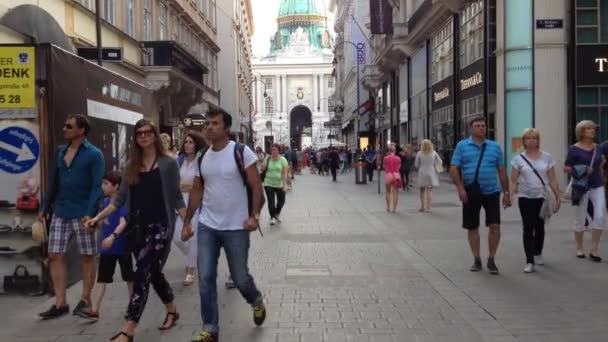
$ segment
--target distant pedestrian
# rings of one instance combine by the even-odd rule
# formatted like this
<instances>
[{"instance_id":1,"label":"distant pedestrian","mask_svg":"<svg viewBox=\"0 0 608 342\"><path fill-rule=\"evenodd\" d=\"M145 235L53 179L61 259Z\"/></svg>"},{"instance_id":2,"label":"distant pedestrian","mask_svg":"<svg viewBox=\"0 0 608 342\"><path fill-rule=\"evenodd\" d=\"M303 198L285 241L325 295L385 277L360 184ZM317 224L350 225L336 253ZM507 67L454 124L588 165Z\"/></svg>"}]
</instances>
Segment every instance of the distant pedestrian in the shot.
<instances>
[{"instance_id":1,"label":"distant pedestrian","mask_svg":"<svg viewBox=\"0 0 608 342\"><path fill-rule=\"evenodd\" d=\"M523 272L530 273L535 271L535 265L545 265L542 255L545 233L545 222L553 213L558 211L560 206L560 191L555 172L555 162L549 153L540 150L540 132L534 128L527 128L522 135L522 142L524 150L521 154L515 156L512 161L511 192L512 196L518 195L518 203L523 225L523 242L526 259L526 265Z\"/></svg>"},{"instance_id":2,"label":"distant pedestrian","mask_svg":"<svg viewBox=\"0 0 608 342\"><path fill-rule=\"evenodd\" d=\"M479 232L480 220L480 211L483 206L485 212L486 224L489 228L488 240L489 250L487 265L489 272L496 275L499 271L495 263L495 257L500 240L500 197L501 187L504 194L502 203L505 208L511 206L511 201L509 193L509 182L505 168L502 150L498 143L486 139L487 125L484 117L476 117L469 122L470 138L460 141L457 145L452 158L450 173L458 192L459 198L463 204L462 214L463 218L462 227L468 231L468 238L471 250L474 257L474 263L470 269L471 272L478 272L482 270L482 266L480 254L480 236ZM501 185L496 181L499 177Z\"/></svg>"},{"instance_id":3,"label":"distant pedestrian","mask_svg":"<svg viewBox=\"0 0 608 342\"><path fill-rule=\"evenodd\" d=\"M418 177L417 179L420 190L420 195L421 207L418 212L431 212L432 208L433 188L439 186L438 172L437 168L442 167L443 163L438 153L434 150L434 146L430 140L426 139L422 141L421 147L421 151L418 152L415 159L415 166L418 171Z\"/></svg>"},{"instance_id":4,"label":"distant pedestrian","mask_svg":"<svg viewBox=\"0 0 608 342\"><path fill-rule=\"evenodd\" d=\"M133 268L133 263L131 254L127 247L127 243L124 232L127 226L127 220L128 212L126 207L122 207L117 211L101 223L101 229L103 241L98 266L98 273L97 286L94 288L92 305L90 310L84 311L79 314L81 317L92 320L99 320L99 312L105 293L107 284L113 283L113 277L115 273L116 265L118 262L121 272L122 280L127 283L129 298L132 296L135 276ZM118 194L119 188L122 181L122 177L119 171L112 171L103 176L102 190L106 197L103 202L103 208L107 207L114 201Z\"/></svg>"},{"instance_id":5,"label":"distant pedestrian","mask_svg":"<svg viewBox=\"0 0 608 342\"><path fill-rule=\"evenodd\" d=\"M263 183L267 198L268 204L268 209L270 217L270 225L281 223L280 215L285 203L287 188L287 184L289 179L288 174L289 165L287 161L280 153L280 145L274 143L271 148L271 155L268 161L264 183Z\"/></svg>"},{"instance_id":6,"label":"distant pedestrian","mask_svg":"<svg viewBox=\"0 0 608 342\"><path fill-rule=\"evenodd\" d=\"M69 307L66 301L67 274L66 267L66 253L70 240L74 237L79 250L83 292L80 299L72 314L77 315L88 311L92 303L91 292L95 283L96 265L95 257L98 252L97 234L85 227L84 222L94 215L98 208L102 195L102 181L105 171L105 163L102 151L88 141L87 136L91 128L90 124L86 116L77 114L68 117L63 127L63 132L67 145L61 147L53 159L53 166L49 180L49 189L44 207L38 219L48 219L52 216L48 239L49 267L55 295L55 304L48 310L39 314L42 319L54 319L69 313Z\"/></svg>"},{"instance_id":7,"label":"distant pedestrian","mask_svg":"<svg viewBox=\"0 0 608 342\"><path fill-rule=\"evenodd\" d=\"M167 310L164 321L157 329L166 330L175 326L179 318L173 292L162 271L169 254L176 221L176 212L183 218L186 212L180 187L180 171L176 160L166 154L156 127L152 122L146 119L141 119L134 126L135 142L118 195L111 204L93 218L87 222L87 226L94 226L125 205L129 213L129 236L131 247L136 256L136 268L133 294L130 298L124 323L120 332L110 339L119 342L132 341L135 330L146 306L151 284Z\"/></svg>"},{"instance_id":8,"label":"distant pedestrian","mask_svg":"<svg viewBox=\"0 0 608 342\"><path fill-rule=\"evenodd\" d=\"M337 181L337 170L339 169L340 165L340 158L336 148L335 147L331 147L329 152L328 155L329 166L332 177L332 181L335 182Z\"/></svg>"},{"instance_id":9,"label":"distant pedestrian","mask_svg":"<svg viewBox=\"0 0 608 342\"><path fill-rule=\"evenodd\" d=\"M256 165L256 156L248 147L229 140L229 135L232 124L232 116L220 108L214 107L207 113L207 135L211 146L205 154L198 168L188 206L185 231L191 234L192 228L190 220L201 205L201 210L198 220L198 263L200 306L203 325L202 331L191 340L195 341L214 342L219 341L219 311L217 287L217 271L220 252L224 249L230 273L238 290L252 308L254 323L259 326L265 322L266 312L262 296L249 272L248 264L250 243L250 232L257 230L259 226L260 211L262 206L262 185ZM266 177L272 177L268 172Z\"/></svg>"},{"instance_id":10,"label":"distant pedestrian","mask_svg":"<svg viewBox=\"0 0 608 342\"><path fill-rule=\"evenodd\" d=\"M401 174L403 190L409 190L410 184L410 176L415 160L415 156L412 149L411 145L405 145L399 155L401 159L400 174Z\"/></svg>"},{"instance_id":11,"label":"distant pedestrian","mask_svg":"<svg viewBox=\"0 0 608 342\"><path fill-rule=\"evenodd\" d=\"M591 246L588 258L595 262L601 262L602 258L598 256L598 248L602 233L606 228L605 210L606 206L605 191L600 173L602 153L594 142L596 134L597 125L591 120L583 120L576 125L575 131L577 143L570 147L566 158L564 171L572 176L572 204L578 207L578 212L575 218L574 229L575 227L576 254L578 258L586 258L583 245L584 237L584 232L591 228L592 232ZM593 215L589 216L588 211L589 202L593 204ZM588 220L588 225L584 224Z\"/></svg>"},{"instance_id":12,"label":"distant pedestrian","mask_svg":"<svg viewBox=\"0 0 608 342\"><path fill-rule=\"evenodd\" d=\"M366 165L366 169L368 177L368 182L373 182L373 179L374 171L376 168L376 152L373 148L368 146L368 150L364 153L365 157Z\"/></svg>"},{"instance_id":13,"label":"distant pedestrian","mask_svg":"<svg viewBox=\"0 0 608 342\"><path fill-rule=\"evenodd\" d=\"M172 140L170 135L166 133L161 133L163 134L160 134L161 141L165 150L167 155L173 157L173 158L177 158L177 154L172 143Z\"/></svg>"},{"instance_id":14,"label":"distant pedestrian","mask_svg":"<svg viewBox=\"0 0 608 342\"><path fill-rule=\"evenodd\" d=\"M396 154L396 148L394 144L390 144L388 151L388 155L384 157L385 179L386 195L385 193L386 207L386 211L391 213L391 196L392 198L392 213L396 212L399 200L399 190L401 187L401 178L399 172L401 160Z\"/></svg>"}]
</instances>

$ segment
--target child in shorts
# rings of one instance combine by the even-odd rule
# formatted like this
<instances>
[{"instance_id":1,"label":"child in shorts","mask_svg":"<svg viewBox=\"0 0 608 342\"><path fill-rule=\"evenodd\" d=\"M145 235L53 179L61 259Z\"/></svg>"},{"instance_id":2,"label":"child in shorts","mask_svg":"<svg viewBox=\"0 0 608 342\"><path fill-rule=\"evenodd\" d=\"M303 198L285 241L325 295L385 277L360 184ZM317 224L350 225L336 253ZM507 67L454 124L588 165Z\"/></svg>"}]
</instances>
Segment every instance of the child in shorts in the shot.
<instances>
[{"instance_id":1,"label":"child in shorts","mask_svg":"<svg viewBox=\"0 0 608 342\"><path fill-rule=\"evenodd\" d=\"M102 237L103 241L99 259L97 284L94 290L93 297L93 302L90 310L81 315L84 318L97 321L99 318L99 309L105 293L106 285L113 282L113 278L117 262L120 266L122 278L127 284L130 298L133 292L134 272L132 258L126 247L126 240L123 233L127 225L127 210L124 206L101 223ZM103 176L102 189L105 197L103 201L103 208L107 207L114 199L117 196L122 177L119 171L112 171Z\"/></svg>"}]
</instances>

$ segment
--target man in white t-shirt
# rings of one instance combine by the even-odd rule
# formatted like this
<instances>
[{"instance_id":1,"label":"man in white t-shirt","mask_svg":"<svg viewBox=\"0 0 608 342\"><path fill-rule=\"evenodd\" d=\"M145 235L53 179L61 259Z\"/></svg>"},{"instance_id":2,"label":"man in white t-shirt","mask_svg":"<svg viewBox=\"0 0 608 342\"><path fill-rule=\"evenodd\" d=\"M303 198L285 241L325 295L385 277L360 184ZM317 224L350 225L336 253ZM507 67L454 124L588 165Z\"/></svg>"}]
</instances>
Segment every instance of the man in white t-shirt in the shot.
<instances>
[{"instance_id":1,"label":"man in white t-shirt","mask_svg":"<svg viewBox=\"0 0 608 342\"><path fill-rule=\"evenodd\" d=\"M248 253L250 245L250 233L259 228L259 215L261 208L261 199L262 185L256 165L257 157L248 147L244 147L240 156L235 142L229 140L229 133L232 122L231 116L221 109L214 107L209 110L207 117L207 135L211 146L205 154L198 168L190 198L185 222L189 222L202 201L199 218L198 235L198 266L201 313L203 321L203 330L191 341L214 342L219 341L219 311L217 299L217 266L221 248L223 247L234 283L245 299L253 307L253 318L256 325L262 325L266 316L266 311L261 294L248 270ZM250 215L247 190L236 158L241 158L246 175L246 181L252 193L252 209ZM192 237L192 227L189 223L184 229L184 240Z\"/></svg>"}]
</instances>

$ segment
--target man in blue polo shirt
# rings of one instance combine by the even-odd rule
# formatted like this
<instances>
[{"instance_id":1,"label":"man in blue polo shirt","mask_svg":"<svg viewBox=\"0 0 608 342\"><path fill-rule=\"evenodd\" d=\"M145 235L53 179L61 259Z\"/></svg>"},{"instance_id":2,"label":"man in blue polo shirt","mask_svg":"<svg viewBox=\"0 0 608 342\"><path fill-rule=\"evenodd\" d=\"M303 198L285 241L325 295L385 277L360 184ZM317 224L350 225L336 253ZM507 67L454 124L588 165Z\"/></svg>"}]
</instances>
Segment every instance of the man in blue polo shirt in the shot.
<instances>
[{"instance_id":1,"label":"man in blue polo shirt","mask_svg":"<svg viewBox=\"0 0 608 342\"><path fill-rule=\"evenodd\" d=\"M500 239L500 196L501 188L504 193L503 198L503 204L505 208L511 206L511 200L508 192L509 186L503 157L503 153L499 144L486 138L487 125L484 117L479 117L471 120L469 124L471 136L467 139L460 141L457 145L452 158L450 173L459 195L460 200L463 204L463 228L468 230L468 238L471 250L474 257L474 264L470 269L471 273L483 270L480 255L480 237L479 232L481 207L485 208L486 224L489 228L488 240L489 246L489 252L487 267L491 274L498 274L499 272L494 260ZM500 178L500 186L496 178Z\"/></svg>"},{"instance_id":2,"label":"man in blue polo shirt","mask_svg":"<svg viewBox=\"0 0 608 342\"><path fill-rule=\"evenodd\" d=\"M65 255L69 241L75 237L80 253L80 260L83 289L81 300L73 311L76 316L91 305L91 292L94 285L96 269L95 258L98 248L98 244L95 232L85 229L84 221L96 214L102 194L101 185L105 170L104 158L102 152L96 147L89 143L86 137L90 129L90 123L85 115L73 115L68 117L64 124L63 131L67 145L60 148L53 161L49 181L49 190L45 199L45 204L40 219L52 214L48 244L50 274L52 279L56 298L55 303L50 309L40 314L41 319L52 319L60 317L68 313L70 309L65 300L66 284L66 264Z\"/></svg>"}]
</instances>

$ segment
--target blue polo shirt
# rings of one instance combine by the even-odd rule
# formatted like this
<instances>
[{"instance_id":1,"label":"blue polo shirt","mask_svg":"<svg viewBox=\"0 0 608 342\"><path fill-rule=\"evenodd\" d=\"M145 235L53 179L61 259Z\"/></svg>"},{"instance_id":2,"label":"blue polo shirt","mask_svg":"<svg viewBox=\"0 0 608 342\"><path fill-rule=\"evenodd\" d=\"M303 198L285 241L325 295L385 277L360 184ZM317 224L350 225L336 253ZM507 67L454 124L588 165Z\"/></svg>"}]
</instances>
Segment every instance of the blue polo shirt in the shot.
<instances>
[{"instance_id":1,"label":"blue polo shirt","mask_svg":"<svg viewBox=\"0 0 608 342\"><path fill-rule=\"evenodd\" d=\"M70 166L67 166L64 159L68 146L62 147L56 156L55 164L56 168L52 174L48 184L54 184L53 179L55 171L58 175L57 182L58 187L55 198L53 214L59 217L67 219L72 219L81 218L85 216L94 216L99 208L99 202L102 197L102 191L101 187L102 181L105 171L105 163L102 151L90 143L85 139L79 148Z\"/></svg>"},{"instance_id":2,"label":"blue polo shirt","mask_svg":"<svg viewBox=\"0 0 608 342\"><path fill-rule=\"evenodd\" d=\"M498 180L498 176L497 167L504 167L503 153L500 145L494 141L489 140L485 140L486 148L480 168L478 178L482 194L490 194L499 193L501 190ZM470 136L468 139L463 140L458 143L452 157L451 165L458 167L461 171L465 185L469 185L473 183L476 169L481 153L481 145L476 144Z\"/></svg>"}]
</instances>

